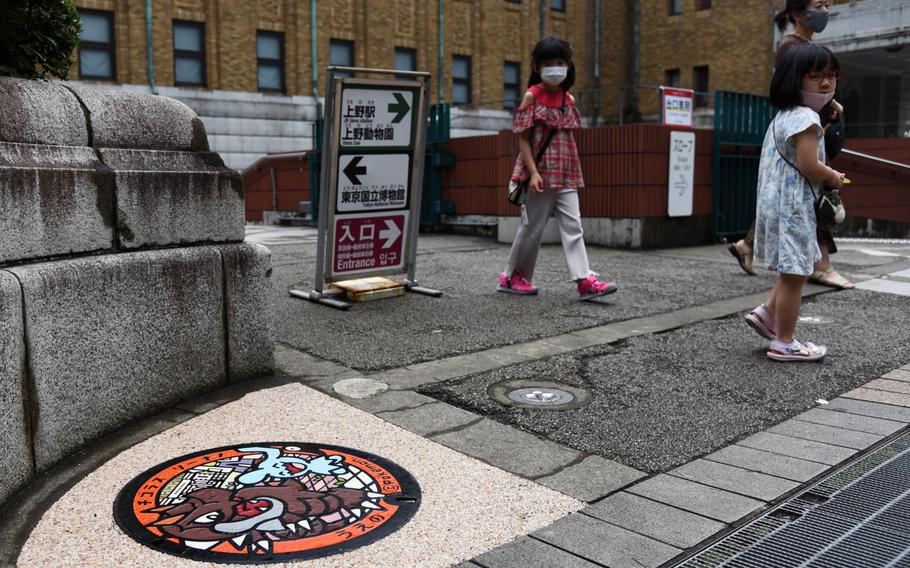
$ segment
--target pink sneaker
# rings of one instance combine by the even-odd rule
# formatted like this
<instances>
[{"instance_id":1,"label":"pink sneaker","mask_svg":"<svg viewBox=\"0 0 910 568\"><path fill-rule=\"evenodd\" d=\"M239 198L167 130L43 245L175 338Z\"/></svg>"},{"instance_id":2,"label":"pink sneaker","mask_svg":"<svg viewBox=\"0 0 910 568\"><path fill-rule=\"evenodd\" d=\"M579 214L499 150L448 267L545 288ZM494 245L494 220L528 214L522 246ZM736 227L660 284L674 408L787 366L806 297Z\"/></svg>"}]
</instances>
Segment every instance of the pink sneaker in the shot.
<instances>
[{"instance_id":1,"label":"pink sneaker","mask_svg":"<svg viewBox=\"0 0 910 568\"><path fill-rule=\"evenodd\" d=\"M504 272L499 275L499 284L496 291L507 293L523 295L536 295L539 289L526 280L524 276L517 272L515 272L510 279Z\"/></svg>"},{"instance_id":2,"label":"pink sneaker","mask_svg":"<svg viewBox=\"0 0 910 568\"><path fill-rule=\"evenodd\" d=\"M614 283L600 282L595 274L591 274L585 279L579 281L577 285L577 289L580 296L578 301L583 301L602 296L614 293L618 290L618 286Z\"/></svg>"}]
</instances>

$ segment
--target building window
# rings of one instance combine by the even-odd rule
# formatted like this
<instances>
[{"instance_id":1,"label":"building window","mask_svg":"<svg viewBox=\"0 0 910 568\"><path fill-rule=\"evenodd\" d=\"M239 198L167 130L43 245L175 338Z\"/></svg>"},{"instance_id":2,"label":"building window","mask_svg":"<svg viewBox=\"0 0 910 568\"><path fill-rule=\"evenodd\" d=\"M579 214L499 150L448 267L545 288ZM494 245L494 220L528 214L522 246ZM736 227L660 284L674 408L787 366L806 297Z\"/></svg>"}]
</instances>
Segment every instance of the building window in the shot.
<instances>
[{"instance_id":1,"label":"building window","mask_svg":"<svg viewBox=\"0 0 910 568\"><path fill-rule=\"evenodd\" d=\"M516 107L521 97L520 84L521 67L520 63L506 61L503 67L503 95L504 103L503 105L506 110L514 110Z\"/></svg>"},{"instance_id":2,"label":"building window","mask_svg":"<svg viewBox=\"0 0 910 568\"><path fill-rule=\"evenodd\" d=\"M683 7L683 0L669 0L669 15L678 15L682 13Z\"/></svg>"},{"instance_id":3,"label":"building window","mask_svg":"<svg viewBox=\"0 0 910 568\"><path fill-rule=\"evenodd\" d=\"M346 67L354 67L354 42L350 41L334 39L330 41L330 52L329 57L330 65ZM334 73L338 77L352 77L354 73L341 71L338 71Z\"/></svg>"},{"instance_id":4,"label":"building window","mask_svg":"<svg viewBox=\"0 0 910 568\"><path fill-rule=\"evenodd\" d=\"M670 69L665 71L665 86L672 87L680 87L680 69Z\"/></svg>"},{"instance_id":5,"label":"building window","mask_svg":"<svg viewBox=\"0 0 910 568\"><path fill-rule=\"evenodd\" d=\"M707 10L711 9L711 0L697 0L696 5L696 10Z\"/></svg>"},{"instance_id":6,"label":"building window","mask_svg":"<svg viewBox=\"0 0 910 568\"><path fill-rule=\"evenodd\" d=\"M285 92L284 61L284 38L282 33L278 32L257 31L258 90L268 92Z\"/></svg>"},{"instance_id":7,"label":"building window","mask_svg":"<svg viewBox=\"0 0 910 568\"><path fill-rule=\"evenodd\" d=\"M566 0L551 0L551 9L555 11L564 12L566 11Z\"/></svg>"},{"instance_id":8,"label":"building window","mask_svg":"<svg viewBox=\"0 0 910 568\"><path fill-rule=\"evenodd\" d=\"M79 57L79 70L80 78L88 79L115 80L116 75L114 29L114 16L113 12L89 10L79 10L82 27L80 34Z\"/></svg>"},{"instance_id":9,"label":"building window","mask_svg":"<svg viewBox=\"0 0 910 568\"><path fill-rule=\"evenodd\" d=\"M454 104L465 104L471 102L471 58L467 56L454 55L452 62L452 100Z\"/></svg>"},{"instance_id":10,"label":"building window","mask_svg":"<svg viewBox=\"0 0 910 568\"><path fill-rule=\"evenodd\" d=\"M695 95L695 106L696 108L709 106L709 66L698 66L693 68L694 85Z\"/></svg>"},{"instance_id":11,"label":"building window","mask_svg":"<svg viewBox=\"0 0 910 568\"><path fill-rule=\"evenodd\" d=\"M173 25L174 72L174 81L176 86L197 86L202 87L206 86L205 47L205 32L203 23L174 20Z\"/></svg>"},{"instance_id":12,"label":"building window","mask_svg":"<svg viewBox=\"0 0 910 568\"><path fill-rule=\"evenodd\" d=\"M395 56L394 67L396 70L411 71L416 71L416 59L417 57L416 50L409 48L395 48L394 58ZM406 76L395 76L400 79L412 80L414 77Z\"/></svg>"}]
</instances>

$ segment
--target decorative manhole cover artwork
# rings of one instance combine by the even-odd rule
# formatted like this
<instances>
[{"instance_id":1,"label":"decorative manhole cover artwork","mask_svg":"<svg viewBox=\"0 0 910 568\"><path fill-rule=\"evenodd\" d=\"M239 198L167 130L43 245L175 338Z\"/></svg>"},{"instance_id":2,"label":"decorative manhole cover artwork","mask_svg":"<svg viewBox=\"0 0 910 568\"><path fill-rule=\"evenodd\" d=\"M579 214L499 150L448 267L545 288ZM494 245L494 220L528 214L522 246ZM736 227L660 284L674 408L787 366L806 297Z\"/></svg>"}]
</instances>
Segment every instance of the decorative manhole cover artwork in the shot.
<instances>
[{"instance_id":1,"label":"decorative manhole cover artwork","mask_svg":"<svg viewBox=\"0 0 910 568\"><path fill-rule=\"evenodd\" d=\"M114 516L119 526L134 539L156 550L196 560L232 563L262 563L314 558L344 552L373 542L400 528L413 516L420 504L420 487L406 471L390 461L368 453L347 448L316 444L284 442L235 445L197 452L163 463L134 478L119 494L114 505Z\"/></svg>"}]
</instances>

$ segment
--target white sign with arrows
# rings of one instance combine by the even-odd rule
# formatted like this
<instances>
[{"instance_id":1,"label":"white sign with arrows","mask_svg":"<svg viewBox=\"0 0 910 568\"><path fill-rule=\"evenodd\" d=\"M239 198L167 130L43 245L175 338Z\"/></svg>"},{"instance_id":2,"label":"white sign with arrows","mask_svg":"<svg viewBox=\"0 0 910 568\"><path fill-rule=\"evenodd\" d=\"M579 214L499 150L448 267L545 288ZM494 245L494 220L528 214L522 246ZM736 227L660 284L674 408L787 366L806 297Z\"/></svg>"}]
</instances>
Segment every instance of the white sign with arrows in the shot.
<instances>
[{"instance_id":1,"label":"white sign with arrows","mask_svg":"<svg viewBox=\"0 0 910 568\"><path fill-rule=\"evenodd\" d=\"M342 92L339 140L342 148L406 147L411 145L413 128L414 92L409 90L393 90L345 88Z\"/></svg>"},{"instance_id":2,"label":"white sign with arrows","mask_svg":"<svg viewBox=\"0 0 910 568\"><path fill-rule=\"evenodd\" d=\"M349 154L340 156L338 167L339 172L336 199L337 211L344 213L395 209L404 208L408 202L409 196L408 187L411 170L410 165L410 157L407 153L375 155Z\"/></svg>"}]
</instances>

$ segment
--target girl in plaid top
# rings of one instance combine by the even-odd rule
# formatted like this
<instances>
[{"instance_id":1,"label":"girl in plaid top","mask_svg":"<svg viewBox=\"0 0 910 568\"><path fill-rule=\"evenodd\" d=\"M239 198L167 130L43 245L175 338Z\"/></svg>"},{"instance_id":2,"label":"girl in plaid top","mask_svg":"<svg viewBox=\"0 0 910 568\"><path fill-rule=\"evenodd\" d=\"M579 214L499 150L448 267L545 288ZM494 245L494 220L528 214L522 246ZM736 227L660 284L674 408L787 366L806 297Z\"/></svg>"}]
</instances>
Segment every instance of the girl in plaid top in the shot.
<instances>
[{"instance_id":1,"label":"girl in plaid top","mask_svg":"<svg viewBox=\"0 0 910 568\"><path fill-rule=\"evenodd\" d=\"M520 151L512 175L512 181L529 181L529 190L526 203L522 207L521 224L514 239L506 270L499 277L498 291L526 295L537 294L538 288L531 283L541 239L549 217L555 211L570 278L575 281L581 301L616 292L615 284L600 281L589 268L579 209L578 191L584 184L573 131L580 129L580 116L569 89L574 82L575 70L572 60L573 52L568 42L551 36L539 41L532 53L532 70L527 89L514 120L513 131L518 134ZM549 137L550 141L538 163L534 160Z\"/></svg>"}]
</instances>

